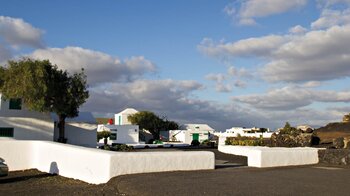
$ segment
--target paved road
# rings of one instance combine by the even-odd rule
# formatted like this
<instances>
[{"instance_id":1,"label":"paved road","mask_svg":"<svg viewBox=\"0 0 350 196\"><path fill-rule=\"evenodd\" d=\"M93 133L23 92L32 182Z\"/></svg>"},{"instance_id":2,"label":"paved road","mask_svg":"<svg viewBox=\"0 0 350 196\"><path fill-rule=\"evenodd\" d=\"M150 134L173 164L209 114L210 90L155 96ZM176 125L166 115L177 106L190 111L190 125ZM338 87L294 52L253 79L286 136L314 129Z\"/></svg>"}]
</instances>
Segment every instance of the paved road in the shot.
<instances>
[{"instance_id":1,"label":"paved road","mask_svg":"<svg viewBox=\"0 0 350 196\"><path fill-rule=\"evenodd\" d=\"M218 195L335 195L339 196L344 195L350 195L350 169L341 169L326 167L308 166L310 167L300 167L278 168L262 169L243 167L233 167L208 171L180 172L157 173L122 176L112 179L107 186L118 186L119 193L125 193L128 195Z\"/></svg>"}]
</instances>

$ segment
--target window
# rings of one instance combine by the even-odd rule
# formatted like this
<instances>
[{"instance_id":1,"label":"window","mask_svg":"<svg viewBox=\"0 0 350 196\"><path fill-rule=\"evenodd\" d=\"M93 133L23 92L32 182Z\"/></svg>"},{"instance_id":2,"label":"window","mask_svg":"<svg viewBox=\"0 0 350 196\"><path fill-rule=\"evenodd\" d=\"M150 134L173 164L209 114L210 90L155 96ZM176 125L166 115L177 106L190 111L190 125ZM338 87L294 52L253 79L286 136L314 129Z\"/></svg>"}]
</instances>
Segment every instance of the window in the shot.
<instances>
[{"instance_id":1,"label":"window","mask_svg":"<svg viewBox=\"0 0 350 196\"><path fill-rule=\"evenodd\" d=\"M117 140L117 133L111 133L109 139L112 140Z\"/></svg>"},{"instance_id":2,"label":"window","mask_svg":"<svg viewBox=\"0 0 350 196\"><path fill-rule=\"evenodd\" d=\"M0 128L0 137L13 137L14 133L14 128Z\"/></svg>"},{"instance_id":3,"label":"window","mask_svg":"<svg viewBox=\"0 0 350 196\"><path fill-rule=\"evenodd\" d=\"M21 110L22 108L22 100L19 98L13 99L13 98L9 100L9 109L17 110Z\"/></svg>"}]
</instances>

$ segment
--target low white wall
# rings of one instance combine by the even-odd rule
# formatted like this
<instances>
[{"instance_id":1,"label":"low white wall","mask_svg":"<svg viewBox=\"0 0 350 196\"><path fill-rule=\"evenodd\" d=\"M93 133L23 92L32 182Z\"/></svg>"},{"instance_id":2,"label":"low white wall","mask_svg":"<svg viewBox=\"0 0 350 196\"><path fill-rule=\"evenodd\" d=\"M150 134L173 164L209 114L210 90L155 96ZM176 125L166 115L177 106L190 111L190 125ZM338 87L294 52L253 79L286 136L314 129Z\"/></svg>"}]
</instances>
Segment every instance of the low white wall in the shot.
<instances>
[{"instance_id":1,"label":"low white wall","mask_svg":"<svg viewBox=\"0 0 350 196\"><path fill-rule=\"evenodd\" d=\"M248 157L248 166L257 167L271 167L303 165L316 164L319 162L318 155L318 149L316 148L301 147L297 148L267 147L249 146L241 146L223 145L219 145L218 149L220 152Z\"/></svg>"},{"instance_id":2,"label":"low white wall","mask_svg":"<svg viewBox=\"0 0 350 196\"><path fill-rule=\"evenodd\" d=\"M57 173L62 176L78 179L90 183L98 184L108 182L109 179L118 175L137 173L155 172L185 170L195 170L214 169L215 165L215 160L214 153L210 152L119 152L114 152L88 148L46 141L29 141L5 140L0 142L0 157L5 159L9 167L10 171L30 169L35 168L41 171L51 173Z\"/></svg>"}]
</instances>

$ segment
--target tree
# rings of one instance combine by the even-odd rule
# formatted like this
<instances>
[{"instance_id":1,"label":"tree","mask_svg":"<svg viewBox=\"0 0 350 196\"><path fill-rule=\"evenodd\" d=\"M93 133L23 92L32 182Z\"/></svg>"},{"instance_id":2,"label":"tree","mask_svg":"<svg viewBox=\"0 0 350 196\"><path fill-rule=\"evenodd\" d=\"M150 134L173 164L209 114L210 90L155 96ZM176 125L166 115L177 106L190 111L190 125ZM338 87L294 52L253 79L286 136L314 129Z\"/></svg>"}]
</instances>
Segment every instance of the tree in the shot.
<instances>
[{"instance_id":1,"label":"tree","mask_svg":"<svg viewBox=\"0 0 350 196\"><path fill-rule=\"evenodd\" d=\"M178 125L177 123L173 121L169 121L165 118L161 118L152 112L146 111L141 111L132 115L128 116L128 120L133 124L139 125L139 129L144 129L150 131L154 138L155 139L159 139L159 132L163 130L167 130L178 129Z\"/></svg>"},{"instance_id":2,"label":"tree","mask_svg":"<svg viewBox=\"0 0 350 196\"><path fill-rule=\"evenodd\" d=\"M5 98L21 98L23 103L27 109L42 112L52 112L56 113L59 119L58 123L59 133L59 142L65 142L65 122L66 118L70 118L78 116L79 108L86 100L89 96L89 93L87 89L87 83L86 76L83 69L78 73L71 75L65 70L65 71L58 69L57 65L53 65L47 60L34 60L27 58L17 61L9 61L7 67L3 68L2 74L3 76L2 83L0 80L0 90Z\"/></svg>"},{"instance_id":3,"label":"tree","mask_svg":"<svg viewBox=\"0 0 350 196\"><path fill-rule=\"evenodd\" d=\"M104 145L107 145L107 140L109 136L110 138L111 132L109 131L103 130L105 131L97 132L97 141L101 140L99 139L104 139Z\"/></svg>"}]
</instances>

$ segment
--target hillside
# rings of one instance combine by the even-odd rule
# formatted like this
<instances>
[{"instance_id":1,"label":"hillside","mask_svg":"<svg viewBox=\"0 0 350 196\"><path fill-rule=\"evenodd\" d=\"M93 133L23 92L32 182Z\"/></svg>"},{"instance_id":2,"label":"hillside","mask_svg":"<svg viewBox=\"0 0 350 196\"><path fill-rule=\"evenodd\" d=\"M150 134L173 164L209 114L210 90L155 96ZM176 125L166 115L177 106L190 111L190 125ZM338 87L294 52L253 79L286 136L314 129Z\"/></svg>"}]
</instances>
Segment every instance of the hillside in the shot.
<instances>
[{"instance_id":1,"label":"hillside","mask_svg":"<svg viewBox=\"0 0 350 196\"><path fill-rule=\"evenodd\" d=\"M345 123L343 122L339 122L337 123L330 123L323 127L316 129L315 132L320 139L321 144L322 143L325 143L332 142L333 139L340 137L350 137L350 124L349 122Z\"/></svg>"}]
</instances>

